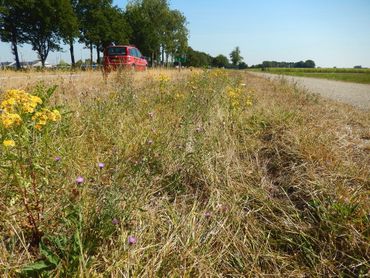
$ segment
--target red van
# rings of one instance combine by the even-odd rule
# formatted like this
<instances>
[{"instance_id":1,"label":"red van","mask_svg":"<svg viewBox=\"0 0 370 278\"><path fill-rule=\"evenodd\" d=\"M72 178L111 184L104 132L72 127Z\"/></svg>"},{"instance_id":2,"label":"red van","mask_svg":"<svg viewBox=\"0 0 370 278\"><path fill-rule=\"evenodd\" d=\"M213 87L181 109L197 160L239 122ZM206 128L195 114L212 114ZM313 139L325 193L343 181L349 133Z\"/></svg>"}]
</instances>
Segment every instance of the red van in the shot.
<instances>
[{"instance_id":1,"label":"red van","mask_svg":"<svg viewBox=\"0 0 370 278\"><path fill-rule=\"evenodd\" d=\"M126 68L136 70L147 70L148 62L138 49L134 46L126 45L117 45L115 46L111 46L107 47L104 51L104 67L105 71L115 70L119 68Z\"/></svg>"}]
</instances>

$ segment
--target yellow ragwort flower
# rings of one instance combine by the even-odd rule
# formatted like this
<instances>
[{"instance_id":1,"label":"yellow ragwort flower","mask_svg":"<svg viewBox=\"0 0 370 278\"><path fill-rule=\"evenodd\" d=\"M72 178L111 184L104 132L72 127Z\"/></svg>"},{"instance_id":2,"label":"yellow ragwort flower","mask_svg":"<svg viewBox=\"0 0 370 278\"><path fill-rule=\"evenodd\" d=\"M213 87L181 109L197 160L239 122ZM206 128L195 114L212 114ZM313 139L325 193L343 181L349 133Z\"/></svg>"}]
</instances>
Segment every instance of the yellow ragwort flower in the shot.
<instances>
[{"instance_id":1,"label":"yellow ragwort flower","mask_svg":"<svg viewBox=\"0 0 370 278\"><path fill-rule=\"evenodd\" d=\"M21 118L18 114L12 113L5 113L7 112L3 113L2 112L1 117L2 123L5 128L10 128L14 126L20 125L22 123L22 119Z\"/></svg>"},{"instance_id":2,"label":"yellow ragwort flower","mask_svg":"<svg viewBox=\"0 0 370 278\"><path fill-rule=\"evenodd\" d=\"M12 147L16 147L14 146L16 145L14 140L10 139L9 140L5 140L3 141L3 145L8 148Z\"/></svg>"},{"instance_id":3,"label":"yellow ragwort flower","mask_svg":"<svg viewBox=\"0 0 370 278\"><path fill-rule=\"evenodd\" d=\"M61 115L59 111L55 109L51 112L50 111L49 118L50 120L56 122L56 121L60 121L61 119Z\"/></svg>"},{"instance_id":4,"label":"yellow ragwort flower","mask_svg":"<svg viewBox=\"0 0 370 278\"><path fill-rule=\"evenodd\" d=\"M5 100L1 102L0 108L5 112L6 112L10 113L14 111L14 108L16 104L16 100L13 98L8 98L10 99L5 99Z\"/></svg>"},{"instance_id":5,"label":"yellow ragwort flower","mask_svg":"<svg viewBox=\"0 0 370 278\"><path fill-rule=\"evenodd\" d=\"M166 75L161 73L158 78L159 81L165 83L170 81L170 77Z\"/></svg>"}]
</instances>

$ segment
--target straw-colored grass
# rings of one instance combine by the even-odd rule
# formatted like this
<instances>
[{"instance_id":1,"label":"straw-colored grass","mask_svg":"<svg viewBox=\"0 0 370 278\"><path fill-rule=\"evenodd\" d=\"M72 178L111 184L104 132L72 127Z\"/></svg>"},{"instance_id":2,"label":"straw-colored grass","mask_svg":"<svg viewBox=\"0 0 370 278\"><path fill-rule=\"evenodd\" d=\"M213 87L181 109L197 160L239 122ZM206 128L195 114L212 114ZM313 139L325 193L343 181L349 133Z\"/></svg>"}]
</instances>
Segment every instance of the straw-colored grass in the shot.
<instances>
[{"instance_id":1,"label":"straw-colored grass","mask_svg":"<svg viewBox=\"0 0 370 278\"><path fill-rule=\"evenodd\" d=\"M57 84L58 88L51 102L62 106L63 119L53 133L34 143L39 167L35 171L38 182L46 184L41 193L43 206L39 229L44 234L39 246L32 243L32 235L27 224L27 215L19 201L12 199L15 190L6 168L0 168L0 273L4 276L39 274L68 277L241 277L278 276L301 277L343 276L354 277L368 275L370 256L369 241L370 119L368 114L348 106L307 94L283 82L276 83L252 76L244 72L198 71L151 71L140 73L123 72L111 74L106 81L99 72L77 73L78 77L59 76L45 79L45 86ZM24 79L10 80L15 74L9 74L9 79L2 81L2 90L15 87L33 91L38 73L33 73ZM84 184L76 185L76 176L84 177ZM128 236L136 237L136 243L129 245ZM98 169L97 162L105 162L104 169ZM53 160L56 156L62 157L58 163Z\"/></svg>"}]
</instances>

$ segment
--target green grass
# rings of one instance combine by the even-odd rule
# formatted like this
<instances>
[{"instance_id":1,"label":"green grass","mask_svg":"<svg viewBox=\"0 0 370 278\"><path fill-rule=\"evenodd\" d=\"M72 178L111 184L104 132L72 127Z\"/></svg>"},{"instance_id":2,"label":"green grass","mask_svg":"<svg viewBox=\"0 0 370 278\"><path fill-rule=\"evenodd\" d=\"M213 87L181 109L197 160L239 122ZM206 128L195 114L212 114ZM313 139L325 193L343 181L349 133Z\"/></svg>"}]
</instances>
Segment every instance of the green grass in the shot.
<instances>
[{"instance_id":1,"label":"green grass","mask_svg":"<svg viewBox=\"0 0 370 278\"><path fill-rule=\"evenodd\" d=\"M277 74L281 74L286 75L307 77L327 79L332 80L350 82L366 84L370 84L370 69L329 69L331 68L325 69L302 69L280 68L268 68L265 72Z\"/></svg>"},{"instance_id":2,"label":"green grass","mask_svg":"<svg viewBox=\"0 0 370 278\"><path fill-rule=\"evenodd\" d=\"M112 74L106 84L100 76L92 76L91 80L99 83L80 93L77 83L62 83L47 106L60 105L62 120L24 145L15 138L20 171L14 172L11 160L4 159L5 148L0 146L0 275L6 277L26 276L77 277L198 277L295 276L331 276L358 277L369 272L369 197L370 163L368 153L369 114L331 102L329 111L327 101L304 93L286 83L274 83L239 72L225 71L194 71L168 72L163 75L151 71L142 74L122 73ZM40 238L36 238L24 200L37 221ZM137 238L136 244L128 244L129 235ZM76 184L76 176L84 177L83 184ZM100 170L97 162L104 162L105 166ZM21 186L16 185L21 177L24 181ZM39 89L34 92L40 94L46 90ZM136 78L142 82L132 82Z\"/></svg>"}]
</instances>

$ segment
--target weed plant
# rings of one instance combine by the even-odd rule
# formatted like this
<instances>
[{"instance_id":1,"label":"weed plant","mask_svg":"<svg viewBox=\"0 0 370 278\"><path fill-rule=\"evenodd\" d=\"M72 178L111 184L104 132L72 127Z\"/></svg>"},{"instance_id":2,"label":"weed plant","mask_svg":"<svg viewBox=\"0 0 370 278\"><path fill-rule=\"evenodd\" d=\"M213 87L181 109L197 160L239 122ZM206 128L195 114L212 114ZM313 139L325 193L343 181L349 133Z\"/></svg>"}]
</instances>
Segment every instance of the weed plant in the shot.
<instances>
[{"instance_id":1,"label":"weed plant","mask_svg":"<svg viewBox=\"0 0 370 278\"><path fill-rule=\"evenodd\" d=\"M29 140L21 141L13 129L15 146L4 144L0 147L0 272L2 276L111 277L255 277L268 275L301 277L324 276L364 277L369 274L369 201L370 179L369 138L369 114L307 94L287 84L268 81L239 72L215 70L209 71L135 73L123 71L111 75L106 83L101 78L98 86L76 92L77 80L60 84L53 96L47 85L27 86L30 94L43 98L44 108L59 109L62 118L39 131L33 128ZM2 142L11 138L3 121L1 127ZM37 233L32 223L25 202L37 220ZM22 149L26 155L14 157L13 148ZM36 118L30 117L28 123L30 129L36 125ZM6 92L0 95L2 102L6 99ZM21 185L16 181L20 178L24 180Z\"/></svg>"}]
</instances>

